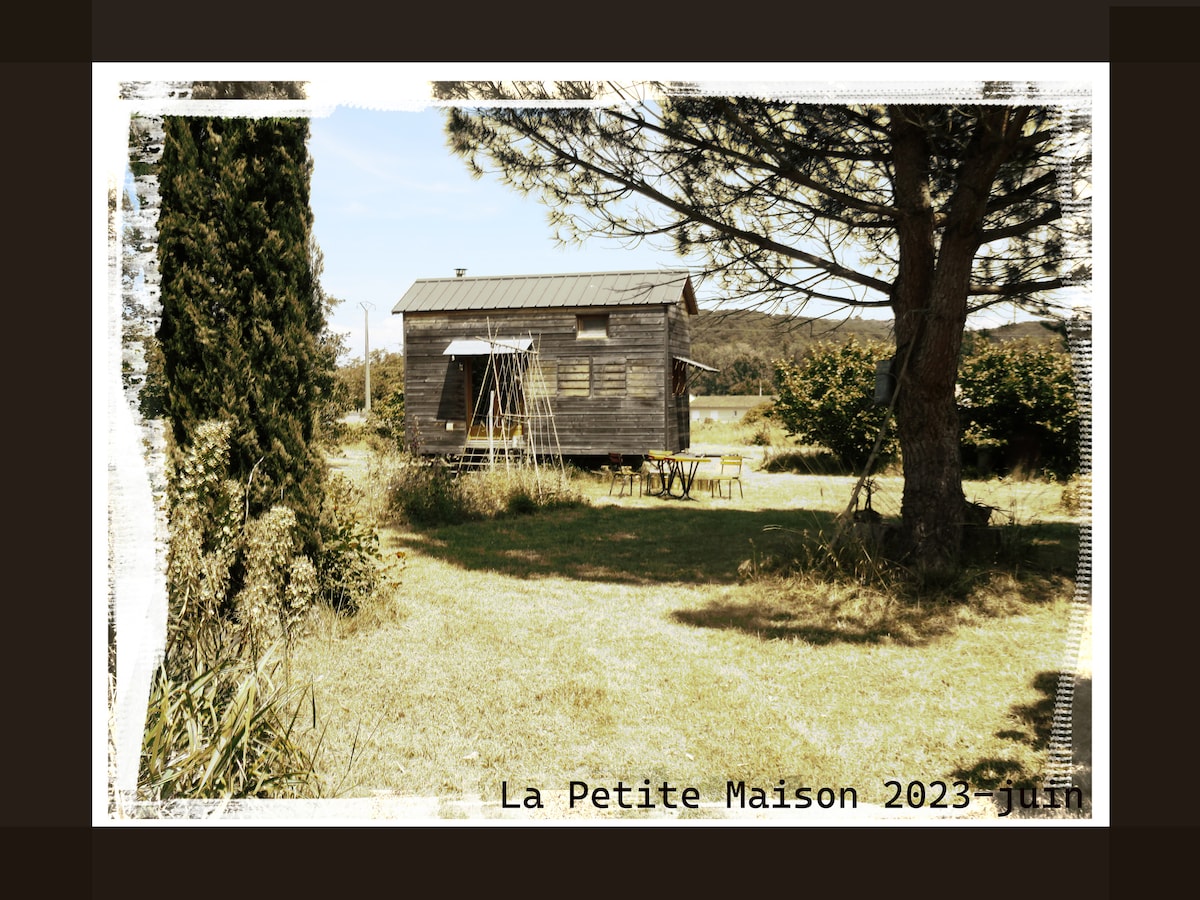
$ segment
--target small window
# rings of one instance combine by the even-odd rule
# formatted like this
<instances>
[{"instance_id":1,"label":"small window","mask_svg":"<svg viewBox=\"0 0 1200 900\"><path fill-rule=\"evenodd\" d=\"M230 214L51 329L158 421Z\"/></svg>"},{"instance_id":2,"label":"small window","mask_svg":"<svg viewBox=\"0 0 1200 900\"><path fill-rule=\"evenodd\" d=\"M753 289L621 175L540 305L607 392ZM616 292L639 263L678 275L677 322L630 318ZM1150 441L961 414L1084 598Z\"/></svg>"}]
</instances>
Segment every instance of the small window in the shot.
<instances>
[{"instance_id":1,"label":"small window","mask_svg":"<svg viewBox=\"0 0 1200 900\"><path fill-rule=\"evenodd\" d=\"M577 339L604 339L608 337L609 317L606 313L602 315L577 315Z\"/></svg>"}]
</instances>

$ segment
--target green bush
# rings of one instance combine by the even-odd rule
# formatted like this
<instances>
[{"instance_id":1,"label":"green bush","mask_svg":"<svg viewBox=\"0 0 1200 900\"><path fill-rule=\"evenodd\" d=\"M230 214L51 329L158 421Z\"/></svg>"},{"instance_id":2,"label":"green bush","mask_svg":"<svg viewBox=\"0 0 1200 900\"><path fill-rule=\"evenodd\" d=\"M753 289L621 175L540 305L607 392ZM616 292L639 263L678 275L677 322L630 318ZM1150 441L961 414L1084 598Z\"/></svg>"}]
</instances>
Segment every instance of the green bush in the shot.
<instances>
[{"instance_id":1,"label":"green bush","mask_svg":"<svg viewBox=\"0 0 1200 900\"><path fill-rule=\"evenodd\" d=\"M294 510L278 504L257 517L247 517L247 491L243 485L229 476L231 422L206 420L195 427L191 446L181 449L168 474L168 501L170 513L170 537L167 567L168 595L172 624L181 629L181 639L190 635L202 642L183 651L187 656L205 659L212 642L206 632L229 618L236 618L254 639L270 640L287 635L315 594L312 560L300 552L300 530Z\"/></svg>"},{"instance_id":2,"label":"green bush","mask_svg":"<svg viewBox=\"0 0 1200 900\"><path fill-rule=\"evenodd\" d=\"M372 408L393 394L403 390L404 378L404 353L390 353L379 349L370 351L371 362L370 371ZM362 358L356 358L336 370L336 377L347 398L347 409L359 409L364 406L366 369Z\"/></svg>"},{"instance_id":3,"label":"green bush","mask_svg":"<svg viewBox=\"0 0 1200 900\"><path fill-rule=\"evenodd\" d=\"M363 522L359 518L360 493L349 480L339 474L334 474L326 481L326 491L321 511L320 528L322 546L317 568L318 596L340 612L351 613L357 611L379 586L379 540L376 530Z\"/></svg>"},{"instance_id":4,"label":"green bush","mask_svg":"<svg viewBox=\"0 0 1200 900\"><path fill-rule=\"evenodd\" d=\"M965 462L982 474L1041 473L1064 479L1079 471L1080 419L1070 355L1052 346L1022 340L998 344L978 342L964 355L959 380Z\"/></svg>"},{"instance_id":5,"label":"green bush","mask_svg":"<svg viewBox=\"0 0 1200 900\"><path fill-rule=\"evenodd\" d=\"M774 405L773 401L767 400L747 410L741 419L739 423L748 434L745 441L752 446L769 447L772 443L772 430Z\"/></svg>"},{"instance_id":6,"label":"green bush","mask_svg":"<svg viewBox=\"0 0 1200 900\"><path fill-rule=\"evenodd\" d=\"M290 644L317 593L316 571L309 557L298 555L296 516L290 508L277 506L260 516L247 522L242 535L244 561L243 586L234 599L237 619L251 641L253 654L257 659L262 649L281 639Z\"/></svg>"},{"instance_id":7,"label":"green bush","mask_svg":"<svg viewBox=\"0 0 1200 900\"><path fill-rule=\"evenodd\" d=\"M539 506L537 500L528 493L523 490L517 490L509 495L506 501L505 507L507 512L514 515L529 515L537 512Z\"/></svg>"},{"instance_id":8,"label":"green bush","mask_svg":"<svg viewBox=\"0 0 1200 900\"><path fill-rule=\"evenodd\" d=\"M829 451L816 448L798 448L792 450L770 453L765 456L761 468L763 472L780 473L790 473L812 475L854 475L854 471Z\"/></svg>"},{"instance_id":9,"label":"green bush","mask_svg":"<svg viewBox=\"0 0 1200 900\"><path fill-rule=\"evenodd\" d=\"M453 470L440 459L410 456L396 470L388 486L388 508L391 513L413 525L421 527L432 527L462 523L476 517L471 509L460 482L455 479Z\"/></svg>"},{"instance_id":10,"label":"green bush","mask_svg":"<svg viewBox=\"0 0 1200 900\"><path fill-rule=\"evenodd\" d=\"M770 400L766 400L747 410L740 420L742 425L751 426L762 424L768 424L774 408L774 402Z\"/></svg>"},{"instance_id":11,"label":"green bush","mask_svg":"<svg viewBox=\"0 0 1200 900\"><path fill-rule=\"evenodd\" d=\"M847 467L857 471L865 464L875 444L887 410L874 403L876 364L892 355L892 347L881 342L860 343L852 338L845 343L835 344L824 342L816 344L798 365L782 359L775 364L779 397L774 403L772 415L784 425L788 433L805 444L822 446L833 452ZM899 444L890 433L881 447L878 459L882 463L894 458Z\"/></svg>"},{"instance_id":12,"label":"green bush","mask_svg":"<svg viewBox=\"0 0 1200 900\"><path fill-rule=\"evenodd\" d=\"M402 389L396 389L378 401L374 401L368 421L368 426L378 435L386 440L392 446L396 448L402 447L405 439L405 396Z\"/></svg>"},{"instance_id":13,"label":"green bush","mask_svg":"<svg viewBox=\"0 0 1200 900\"><path fill-rule=\"evenodd\" d=\"M468 473L460 478L463 494L473 518L495 518L507 515L528 515L547 509L581 504L583 499L569 488L569 479L565 473L548 468L537 471L528 466L520 465L510 468L498 468Z\"/></svg>"}]
</instances>

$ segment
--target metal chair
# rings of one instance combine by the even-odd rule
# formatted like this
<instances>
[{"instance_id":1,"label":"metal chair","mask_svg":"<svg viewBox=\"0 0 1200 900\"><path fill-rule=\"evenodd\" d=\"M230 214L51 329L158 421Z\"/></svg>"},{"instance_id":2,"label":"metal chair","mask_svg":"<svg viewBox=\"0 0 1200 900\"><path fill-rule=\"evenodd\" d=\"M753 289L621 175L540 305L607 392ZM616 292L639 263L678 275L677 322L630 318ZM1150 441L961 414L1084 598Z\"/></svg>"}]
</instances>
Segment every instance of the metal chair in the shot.
<instances>
[{"instance_id":1,"label":"metal chair","mask_svg":"<svg viewBox=\"0 0 1200 900\"><path fill-rule=\"evenodd\" d=\"M642 492L642 473L624 464L622 453L609 453L609 463L608 470L611 476L609 495L611 496L613 488L619 479L621 483L621 490L618 496L623 496L626 482L628 483L630 493L632 497L634 480L638 483L639 497Z\"/></svg>"},{"instance_id":2,"label":"metal chair","mask_svg":"<svg viewBox=\"0 0 1200 900\"><path fill-rule=\"evenodd\" d=\"M742 487L741 476L744 458L740 456L730 455L720 457L720 472L712 477L710 495L714 493L723 497L724 495L721 485L727 483L729 487L729 498L732 499L732 486L736 482L739 489L739 495L744 499L744 492Z\"/></svg>"}]
</instances>

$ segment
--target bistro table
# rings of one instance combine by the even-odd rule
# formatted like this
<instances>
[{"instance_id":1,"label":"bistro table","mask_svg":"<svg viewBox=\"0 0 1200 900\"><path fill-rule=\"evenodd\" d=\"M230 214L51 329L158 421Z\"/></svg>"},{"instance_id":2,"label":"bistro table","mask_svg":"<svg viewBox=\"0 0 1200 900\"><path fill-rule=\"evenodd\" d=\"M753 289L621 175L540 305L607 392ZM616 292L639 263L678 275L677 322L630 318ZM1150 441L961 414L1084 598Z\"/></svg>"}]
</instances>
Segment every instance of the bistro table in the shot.
<instances>
[{"instance_id":1,"label":"bistro table","mask_svg":"<svg viewBox=\"0 0 1200 900\"><path fill-rule=\"evenodd\" d=\"M658 489L651 489L652 477L647 477L644 481L644 492L656 496L666 496L671 475L669 459L671 454L664 450L650 450L647 454L647 463L654 470L651 474L657 476L658 484Z\"/></svg>"},{"instance_id":2,"label":"bistro table","mask_svg":"<svg viewBox=\"0 0 1200 900\"><path fill-rule=\"evenodd\" d=\"M671 454L664 459L668 469L668 475L664 485L663 496L687 500L693 499L691 495L691 491L699 465L708 461L708 457L679 454ZM677 480L680 486L680 494L673 493L673 487Z\"/></svg>"}]
</instances>

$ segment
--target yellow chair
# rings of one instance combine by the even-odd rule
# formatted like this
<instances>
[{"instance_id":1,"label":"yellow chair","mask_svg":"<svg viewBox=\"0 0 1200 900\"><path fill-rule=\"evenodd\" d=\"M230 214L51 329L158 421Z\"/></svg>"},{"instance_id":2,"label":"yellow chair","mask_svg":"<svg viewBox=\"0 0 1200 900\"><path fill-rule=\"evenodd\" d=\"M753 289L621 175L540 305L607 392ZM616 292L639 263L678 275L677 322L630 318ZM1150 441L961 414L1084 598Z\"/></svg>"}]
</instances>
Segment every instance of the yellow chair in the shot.
<instances>
[{"instance_id":1,"label":"yellow chair","mask_svg":"<svg viewBox=\"0 0 1200 900\"><path fill-rule=\"evenodd\" d=\"M634 480L638 482L639 496L642 492L642 473L624 464L622 455L618 453L610 453L608 470L611 476L609 495L613 494L612 490L618 480L622 482L621 491L618 496L623 496L625 488L625 483L628 482L630 494L632 497Z\"/></svg>"},{"instance_id":2,"label":"yellow chair","mask_svg":"<svg viewBox=\"0 0 1200 900\"><path fill-rule=\"evenodd\" d=\"M723 497L723 491L721 485L725 483L729 484L729 498L732 499L732 486L736 482L739 489L739 495L744 498L744 492L742 487L741 476L744 458L736 455L729 455L720 457L720 472L712 477L710 495L714 493Z\"/></svg>"}]
</instances>

